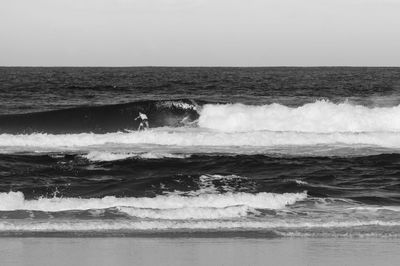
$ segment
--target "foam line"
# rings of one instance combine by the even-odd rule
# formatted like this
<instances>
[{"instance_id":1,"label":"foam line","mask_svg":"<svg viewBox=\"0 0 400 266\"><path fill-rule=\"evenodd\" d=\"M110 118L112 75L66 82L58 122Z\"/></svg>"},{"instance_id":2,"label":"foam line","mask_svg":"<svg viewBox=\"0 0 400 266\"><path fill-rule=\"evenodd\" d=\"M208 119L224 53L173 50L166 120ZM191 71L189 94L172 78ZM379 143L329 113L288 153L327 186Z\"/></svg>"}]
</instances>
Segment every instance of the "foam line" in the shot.
<instances>
[{"instance_id":1,"label":"foam line","mask_svg":"<svg viewBox=\"0 0 400 266\"><path fill-rule=\"evenodd\" d=\"M280 194L263 192L255 194L243 193L207 194L201 194L197 196L190 197L178 195L160 195L153 198L135 198L133 197L119 198L112 196L108 196L101 198L41 198L34 200L25 200L23 192L9 192L7 193L0 193L0 211L27 210L33 210L50 212L74 210L103 209L122 206L125 207L142 208L163 209L196 208L223 208L241 205L252 208L269 209L280 209L285 207L286 205L293 204L297 201L304 200L307 196L306 192L300 193L286 193Z\"/></svg>"},{"instance_id":2,"label":"foam line","mask_svg":"<svg viewBox=\"0 0 400 266\"><path fill-rule=\"evenodd\" d=\"M400 133L392 132L338 133L315 133L293 132L281 132L261 131L229 133L225 132L206 131L197 129L187 130L177 130L161 129L144 132L96 134L91 133L54 135L38 133L27 135L20 135L0 134L0 147L18 147L21 149L32 147L51 148L80 148L90 146L106 145L110 144L123 146L130 145L139 145L148 144L178 146L182 147L199 146L213 146L217 147L226 146L237 146L268 147L291 145L357 145L378 146L388 148L400 148Z\"/></svg>"},{"instance_id":3,"label":"foam line","mask_svg":"<svg viewBox=\"0 0 400 266\"><path fill-rule=\"evenodd\" d=\"M82 156L83 157L91 161L110 161L121 160L130 158L149 159L175 158L187 158L188 156L189 155L177 154L166 153L154 152L149 152L137 154L133 153L128 153L101 151L92 151Z\"/></svg>"},{"instance_id":4,"label":"foam line","mask_svg":"<svg viewBox=\"0 0 400 266\"><path fill-rule=\"evenodd\" d=\"M145 209L141 208L121 207L117 207L118 210L131 216L139 218L159 219L176 220L199 219L215 220L213 219L228 219L245 217L251 213L257 214L258 212L255 210L246 206L229 206L231 207L220 208L216 208L202 207L198 208L192 207L188 207L173 209Z\"/></svg>"},{"instance_id":5,"label":"foam line","mask_svg":"<svg viewBox=\"0 0 400 266\"><path fill-rule=\"evenodd\" d=\"M20 232L29 231L27 232L36 231L42 232L57 231L61 231L65 232L72 231L93 231L116 230L177 230L181 229L204 230L224 230L239 229L243 230L288 229L308 229L319 228L324 229L361 227L364 226L374 226L387 227L400 226L400 222L392 221L373 220L367 221L337 221L325 222L321 221L299 222L271 221L215 221L212 220L208 221L198 220L172 221L166 220L140 221L120 220L116 221L108 220L98 221L100 220L76 221L55 221L16 221L10 222L0 221L0 231L16 231Z\"/></svg>"}]
</instances>

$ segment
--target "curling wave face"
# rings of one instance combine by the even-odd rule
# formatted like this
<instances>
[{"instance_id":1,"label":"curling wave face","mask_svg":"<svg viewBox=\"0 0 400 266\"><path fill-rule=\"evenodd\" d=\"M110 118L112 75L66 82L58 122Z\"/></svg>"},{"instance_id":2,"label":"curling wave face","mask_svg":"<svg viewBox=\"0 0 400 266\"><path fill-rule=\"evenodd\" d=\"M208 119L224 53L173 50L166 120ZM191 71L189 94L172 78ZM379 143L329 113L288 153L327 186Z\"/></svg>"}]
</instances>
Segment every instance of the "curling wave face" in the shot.
<instances>
[{"instance_id":1,"label":"curling wave face","mask_svg":"<svg viewBox=\"0 0 400 266\"><path fill-rule=\"evenodd\" d=\"M0 115L0 133L19 134L30 134L39 132L53 134L67 134L86 133L91 132L100 134L125 130L136 130L140 122L136 118L139 112L145 113L150 119L151 123L150 127L157 127L168 126L173 127L182 126L184 122L189 122L198 119L197 108L198 104L192 100L182 99L176 100L153 100L111 105L97 106L79 107L68 109L21 114L16 114Z\"/></svg>"}]
</instances>

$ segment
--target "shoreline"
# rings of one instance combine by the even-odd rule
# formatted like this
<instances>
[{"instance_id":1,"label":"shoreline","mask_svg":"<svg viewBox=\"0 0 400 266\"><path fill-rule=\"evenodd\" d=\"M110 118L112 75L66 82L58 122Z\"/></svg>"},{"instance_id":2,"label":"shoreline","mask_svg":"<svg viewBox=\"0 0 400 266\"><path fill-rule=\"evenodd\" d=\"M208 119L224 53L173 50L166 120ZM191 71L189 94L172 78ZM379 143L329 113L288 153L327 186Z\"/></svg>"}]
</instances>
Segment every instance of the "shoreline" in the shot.
<instances>
[{"instance_id":1,"label":"shoreline","mask_svg":"<svg viewBox=\"0 0 400 266\"><path fill-rule=\"evenodd\" d=\"M159 265L161 261L163 265L396 265L400 259L400 241L396 239L387 239L365 238L361 239L347 238L273 238L269 239L241 238L147 238L140 237L124 238L113 237L105 238L96 238L22 237L1 237L0 242L0 260L3 266L14 265L99 265Z\"/></svg>"}]
</instances>

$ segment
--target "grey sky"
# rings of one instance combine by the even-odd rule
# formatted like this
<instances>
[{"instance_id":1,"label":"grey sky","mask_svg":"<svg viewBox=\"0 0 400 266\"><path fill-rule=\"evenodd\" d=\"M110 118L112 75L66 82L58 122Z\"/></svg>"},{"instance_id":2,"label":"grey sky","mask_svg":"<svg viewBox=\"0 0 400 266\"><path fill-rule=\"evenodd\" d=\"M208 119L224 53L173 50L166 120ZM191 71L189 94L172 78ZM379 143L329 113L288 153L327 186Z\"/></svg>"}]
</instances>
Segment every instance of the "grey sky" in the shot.
<instances>
[{"instance_id":1,"label":"grey sky","mask_svg":"<svg viewBox=\"0 0 400 266\"><path fill-rule=\"evenodd\" d=\"M400 66L400 0L134 0L0 0L0 65L81 66L141 66L145 65L186 66L294 66L339 65Z\"/></svg>"}]
</instances>

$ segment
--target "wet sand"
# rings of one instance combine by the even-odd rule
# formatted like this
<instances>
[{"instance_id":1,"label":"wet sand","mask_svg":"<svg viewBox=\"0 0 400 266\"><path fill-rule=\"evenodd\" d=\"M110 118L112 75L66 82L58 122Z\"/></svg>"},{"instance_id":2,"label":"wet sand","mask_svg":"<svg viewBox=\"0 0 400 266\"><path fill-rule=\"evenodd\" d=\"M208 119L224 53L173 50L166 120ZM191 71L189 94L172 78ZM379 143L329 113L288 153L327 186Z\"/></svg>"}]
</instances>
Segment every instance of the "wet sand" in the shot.
<instances>
[{"instance_id":1,"label":"wet sand","mask_svg":"<svg viewBox=\"0 0 400 266\"><path fill-rule=\"evenodd\" d=\"M400 239L360 239L342 238L338 239L310 238L247 239L243 238L51 238L30 238L2 237L0 241L0 265L4 266L13 265L39 265L43 266L86 265L108 266L113 265L400 265Z\"/></svg>"}]
</instances>

